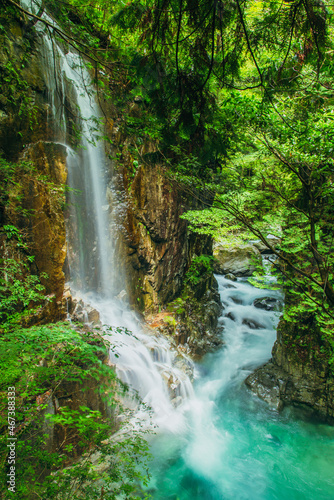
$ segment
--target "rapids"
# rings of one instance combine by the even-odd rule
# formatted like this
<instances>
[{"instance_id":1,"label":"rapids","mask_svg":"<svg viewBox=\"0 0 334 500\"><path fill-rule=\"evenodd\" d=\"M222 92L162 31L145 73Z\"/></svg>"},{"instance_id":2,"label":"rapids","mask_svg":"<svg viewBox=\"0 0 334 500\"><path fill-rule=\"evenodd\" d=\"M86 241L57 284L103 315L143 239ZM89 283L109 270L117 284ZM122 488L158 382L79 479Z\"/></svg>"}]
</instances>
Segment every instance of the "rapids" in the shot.
<instances>
[{"instance_id":1,"label":"rapids","mask_svg":"<svg viewBox=\"0 0 334 500\"><path fill-rule=\"evenodd\" d=\"M152 440L151 447L154 458L151 465L152 478L148 490L154 500L330 500L334 498L334 428L322 423L307 412L291 408L279 413L260 400L245 387L244 380L250 372L270 358L279 313L253 307L254 299L266 296L279 297L279 292L257 289L240 277L236 283L216 275L222 302L225 307L220 321L225 325L224 335L225 345L216 353L207 355L196 367L198 375L195 384L195 393L184 416L187 422L186 430L181 433L166 433ZM255 320L262 328L249 328L244 320Z\"/></svg>"}]
</instances>

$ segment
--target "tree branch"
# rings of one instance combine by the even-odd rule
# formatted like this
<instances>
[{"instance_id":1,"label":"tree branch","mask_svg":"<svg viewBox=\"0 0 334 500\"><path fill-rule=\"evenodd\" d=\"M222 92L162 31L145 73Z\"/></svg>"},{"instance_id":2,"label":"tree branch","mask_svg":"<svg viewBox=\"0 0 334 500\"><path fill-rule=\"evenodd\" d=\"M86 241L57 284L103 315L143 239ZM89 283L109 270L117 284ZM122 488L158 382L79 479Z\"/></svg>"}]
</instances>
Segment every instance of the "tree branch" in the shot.
<instances>
[{"instance_id":1,"label":"tree branch","mask_svg":"<svg viewBox=\"0 0 334 500\"><path fill-rule=\"evenodd\" d=\"M39 21L43 23L46 26L53 29L55 32L75 49L89 59L99 63L104 67L111 69L106 63L98 58L94 57L76 46L78 45L86 49L91 50L91 48L82 42L72 37L63 31L58 27L45 19L29 12L12 0L5 0L14 6L19 10L28 16L36 20L35 25Z\"/></svg>"}]
</instances>

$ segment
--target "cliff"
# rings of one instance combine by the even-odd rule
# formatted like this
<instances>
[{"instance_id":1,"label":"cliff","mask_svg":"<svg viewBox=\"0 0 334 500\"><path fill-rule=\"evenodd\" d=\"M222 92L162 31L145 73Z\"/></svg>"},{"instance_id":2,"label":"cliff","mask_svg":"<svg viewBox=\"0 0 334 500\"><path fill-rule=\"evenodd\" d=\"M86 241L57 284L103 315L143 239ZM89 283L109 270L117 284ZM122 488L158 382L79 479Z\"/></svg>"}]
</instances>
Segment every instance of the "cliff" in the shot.
<instances>
[{"instance_id":1,"label":"cliff","mask_svg":"<svg viewBox=\"0 0 334 500\"><path fill-rule=\"evenodd\" d=\"M326 355L325 343L319 339L315 326L310 323L306 331L297 324L292 324L282 319L278 325L277 338L272 351L272 359L266 364L258 369L246 379L246 384L260 397L266 401L274 408L281 409L284 405L295 404L304 405L328 417L334 417L334 377Z\"/></svg>"}]
</instances>

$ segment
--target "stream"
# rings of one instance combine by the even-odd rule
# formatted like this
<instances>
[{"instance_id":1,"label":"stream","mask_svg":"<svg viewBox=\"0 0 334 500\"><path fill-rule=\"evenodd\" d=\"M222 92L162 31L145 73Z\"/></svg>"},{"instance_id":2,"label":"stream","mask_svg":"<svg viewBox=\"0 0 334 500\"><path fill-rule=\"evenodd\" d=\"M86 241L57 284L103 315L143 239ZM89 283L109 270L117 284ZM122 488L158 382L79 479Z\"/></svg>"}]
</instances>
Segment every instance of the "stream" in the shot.
<instances>
[{"instance_id":1,"label":"stream","mask_svg":"<svg viewBox=\"0 0 334 500\"><path fill-rule=\"evenodd\" d=\"M150 469L152 476L147 490L155 500L334 500L334 428L311 417L309 413L291 408L279 413L260 400L246 388L244 381L249 373L270 358L279 313L256 308L253 304L255 299L270 296L279 298L279 292L255 288L241 277L235 283L217 275L219 290L224 309L220 322L224 327L224 346L195 365L195 386L178 364L178 355L166 339L149 334L142 326L140 320L124 301L117 298L124 288L124 278L114 257L118 230L113 208L108 202L108 196L115 200L112 183L106 175L108 163L101 141L95 140L101 135L99 113L89 72L76 52L62 48L38 26L41 36L41 50L53 118L59 125L58 140L66 141L66 87L70 88L75 107L80 108L81 142L76 152L67 146L68 183L72 190L69 199L70 209L67 224L68 255L72 286L88 302L100 312L102 322L106 325L106 335L115 347L110 353L111 361L116 364L119 377L138 393L143 402L152 408L154 422L158 426L157 433L149 438L153 457ZM22 5L36 12L38 7L29 0L21 0ZM44 14L50 24L55 22ZM147 412L141 410L143 420Z\"/></svg>"},{"instance_id":2,"label":"stream","mask_svg":"<svg viewBox=\"0 0 334 500\"><path fill-rule=\"evenodd\" d=\"M224 323L224 346L218 352L207 355L196 367L195 395L189 402L185 417L188 426L180 433L163 433L152 439L151 447L154 458L151 465L152 478L148 490L154 500L332 500L334 496L334 428L316 420L307 412L293 408L285 409L280 413L270 408L247 389L243 381L250 372L270 358L279 313L256 308L252 304L256 298L279 295L277 291L261 290L254 287L242 278L232 282L216 275L222 302L225 306L220 322ZM262 328L251 328L244 324L246 320L250 325L255 326L250 320L256 321Z\"/></svg>"}]
</instances>

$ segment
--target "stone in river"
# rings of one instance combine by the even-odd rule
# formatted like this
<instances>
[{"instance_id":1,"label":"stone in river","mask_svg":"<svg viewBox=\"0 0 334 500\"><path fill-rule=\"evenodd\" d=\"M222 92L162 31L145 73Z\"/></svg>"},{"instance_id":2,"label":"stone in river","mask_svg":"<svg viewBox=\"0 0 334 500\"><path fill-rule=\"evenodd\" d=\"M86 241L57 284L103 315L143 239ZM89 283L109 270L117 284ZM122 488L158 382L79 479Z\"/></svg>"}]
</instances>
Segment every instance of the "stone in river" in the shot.
<instances>
[{"instance_id":1,"label":"stone in river","mask_svg":"<svg viewBox=\"0 0 334 500\"><path fill-rule=\"evenodd\" d=\"M232 281L237 281L237 280L236 276L231 273L227 274L226 273L225 278Z\"/></svg>"},{"instance_id":2,"label":"stone in river","mask_svg":"<svg viewBox=\"0 0 334 500\"><path fill-rule=\"evenodd\" d=\"M277 310L281 310L281 304L279 300L275 298L271 297L263 297L261 298L256 299L253 303L254 307L261 309L267 310L268 311Z\"/></svg>"},{"instance_id":3,"label":"stone in river","mask_svg":"<svg viewBox=\"0 0 334 500\"><path fill-rule=\"evenodd\" d=\"M244 318L242 322L242 324L247 326L252 329L260 329L265 328L265 326L258 322L252 319L246 318Z\"/></svg>"}]
</instances>

